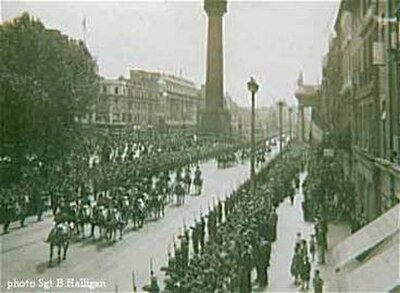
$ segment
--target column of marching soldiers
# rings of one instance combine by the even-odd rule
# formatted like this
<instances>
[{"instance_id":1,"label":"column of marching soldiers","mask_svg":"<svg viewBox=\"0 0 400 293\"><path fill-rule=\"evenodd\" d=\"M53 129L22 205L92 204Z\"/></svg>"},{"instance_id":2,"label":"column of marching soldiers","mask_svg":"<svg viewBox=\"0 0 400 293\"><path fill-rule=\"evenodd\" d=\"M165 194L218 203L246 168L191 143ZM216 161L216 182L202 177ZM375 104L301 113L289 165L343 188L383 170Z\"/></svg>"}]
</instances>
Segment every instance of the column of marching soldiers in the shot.
<instances>
[{"instance_id":1,"label":"column of marching soldiers","mask_svg":"<svg viewBox=\"0 0 400 293\"><path fill-rule=\"evenodd\" d=\"M129 221L133 223L134 228L141 228L146 218L158 218L163 216L165 205L171 203L175 196L177 205L184 204L186 195L191 193L191 185L195 185L195 195L201 195L202 177L199 162L206 159L236 152L239 146L228 143L208 141L201 142L194 137L185 137L170 141L165 137L158 140L139 141L129 138L124 140L110 141L101 147L97 146L85 152L82 147L71 154L63 164L56 166L47 179L41 178L34 180L28 175L19 185L15 184L10 187L0 189L0 206L4 232L8 232L11 221L19 220L21 227L25 225L25 220L32 210L37 214L38 222L42 219L43 212L48 208L52 209L55 225L51 230L47 239L50 244L50 265L52 261L53 248L58 246L58 262L65 259L71 237L85 237L85 226L90 225L90 236L95 238L97 229L99 238L115 241L118 231L120 240ZM32 160L34 165L33 172L40 173L41 162L37 158Z\"/></svg>"},{"instance_id":2,"label":"column of marching soldiers","mask_svg":"<svg viewBox=\"0 0 400 293\"><path fill-rule=\"evenodd\" d=\"M228 197L223 202L219 200L209 211L207 215L202 215L191 228L185 227L183 233L178 236L179 244L173 242L173 253L168 252L168 265L162 268L166 275L165 282L165 292L251 292L252 284L252 272L255 268L258 285L262 288L268 286L268 270L270 262L271 246L277 239L277 224L278 218L276 209L286 197L294 197L295 189L299 187L299 175L302 164L302 156L300 151L288 151L283 160L276 159L257 175L257 187L255 197L249 193L249 181L242 185ZM153 290L151 284L145 288L149 291L157 292L157 284L153 282Z\"/></svg>"},{"instance_id":3,"label":"column of marching soldiers","mask_svg":"<svg viewBox=\"0 0 400 293\"><path fill-rule=\"evenodd\" d=\"M252 282L252 272L255 268L259 287L264 289L268 284L268 270L270 262L271 246L276 239L277 218L276 209L287 196L293 204L295 189L300 187L299 171L304 170L307 159L301 154L303 150L288 154L285 160L276 162L271 165L258 176L258 180L262 182L259 186L255 198L248 194L248 182L243 185L223 202L219 200L206 216L201 215L200 219L189 229L185 227L183 234L178 236L181 242L178 246L174 243L174 253L168 252L168 265L162 268L166 275L165 284L165 291L170 292L251 292ZM294 284L300 286L302 290L309 288L311 266L308 257L308 250L314 262L314 255L318 251L318 263L324 263L324 251L327 247L326 236L327 231L325 218L320 216L315 225L317 237L317 244L313 234L308 247L306 240L301 238L301 233L297 234L293 259L289 269L294 279ZM313 280L314 293L322 292L324 283L317 268ZM146 291L158 292L159 287L153 272L151 272L151 283L143 287Z\"/></svg>"}]
</instances>

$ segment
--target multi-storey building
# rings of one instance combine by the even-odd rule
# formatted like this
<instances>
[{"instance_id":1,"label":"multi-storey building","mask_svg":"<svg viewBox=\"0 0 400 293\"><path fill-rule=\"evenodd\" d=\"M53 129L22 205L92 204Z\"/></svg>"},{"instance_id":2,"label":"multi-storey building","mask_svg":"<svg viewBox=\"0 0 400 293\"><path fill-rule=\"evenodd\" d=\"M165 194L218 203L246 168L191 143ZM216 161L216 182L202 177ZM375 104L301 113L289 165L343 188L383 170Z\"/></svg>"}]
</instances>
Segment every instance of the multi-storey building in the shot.
<instances>
[{"instance_id":1,"label":"multi-storey building","mask_svg":"<svg viewBox=\"0 0 400 293\"><path fill-rule=\"evenodd\" d=\"M344 174L354 183L356 194L356 212L362 224L368 223L393 206L400 199L400 176L397 159L399 153L397 121L400 113L397 102L399 98L396 80L397 66L393 51L397 48L393 38L397 40L396 36L397 28L393 23L395 14L390 15L396 5L397 1L370 0L358 1L345 0L341 2L335 25L336 36L332 39L323 70L323 79L321 89L321 97L322 109L325 118L324 131L329 133L331 145L339 151L343 164Z\"/></svg>"},{"instance_id":2,"label":"multi-storey building","mask_svg":"<svg viewBox=\"0 0 400 293\"><path fill-rule=\"evenodd\" d=\"M125 122L131 121L134 114L134 108L128 105L132 105L130 100L127 94L127 84L124 78L120 77L119 79L102 79L101 84L100 95L97 103L95 109L95 122L99 124L110 125L108 124L119 125L125 124Z\"/></svg>"},{"instance_id":3,"label":"multi-storey building","mask_svg":"<svg viewBox=\"0 0 400 293\"><path fill-rule=\"evenodd\" d=\"M95 111L96 115L95 121L99 124L114 127L127 127L131 129L146 129L150 128L159 130L174 129L194 129L197 124L199 110L202 105L200 91L194 83L183 78L159 72L139 70L131 70L129 78L121 77L117 79L103 79L101 83L101 94Z\"/></svg>"},{"instance_id":4,"label":"multi-storey building","mask_svg":"<svg viewBox=\"0 0 400 293\"><path fill-rule=\"evenodd\" d=\"M153 129L159 131L182 131L195 132L200 123L200 113L205 107L205 94L204 85L200 88L194 83L184 78L160 72L143 70L131 70L128 78L122 76L117 79L102 79L99 99L95 107L94 121L99 125L108 129L145 130ZM233 136L249 138L250 132L251 113L250 109L237 105L227 93L224 99L224 106L231 114L231 130ZM260 139L279 133L279 124L278 111L272 107L267 108L256 108L256 119L255 123L256 137ZM284 110L284 129L288 131L288 115L286 106Z\"/></svg>"},{"instance_id":5,"label":"multi-storey building","mask_svg":"<svg viewBox=\"0 0 400 293\"><path fill-rule=\"evenodd\" d=\"M400 193L399 140L399 64L399 0L342 0L340 6L335 24L336 35L332 40L324 63L322 84L320 94L320 110L324 119L323 128L325 135L324 146L334 149L342 163L344 174L353 184L354 190L349 196L354 194L355 204L351 211L351 216L356 219L355 233L342 242L333 253L341 279L340 291L364 291L368 290L397 292L400 288L398 280L398 240L399 226L398 221Z\"/></svg>"}]
</instances>

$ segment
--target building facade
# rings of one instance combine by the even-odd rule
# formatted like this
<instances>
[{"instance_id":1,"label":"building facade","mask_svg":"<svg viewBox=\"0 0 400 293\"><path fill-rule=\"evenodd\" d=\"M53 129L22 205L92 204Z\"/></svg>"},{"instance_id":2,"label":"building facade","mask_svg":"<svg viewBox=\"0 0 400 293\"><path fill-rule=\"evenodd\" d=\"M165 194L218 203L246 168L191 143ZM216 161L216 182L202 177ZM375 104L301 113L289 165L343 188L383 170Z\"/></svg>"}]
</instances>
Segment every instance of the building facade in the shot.
<instances>
[{"instance_id":1,"label":"building facade","mask_svg":"<svg viewBox=\"0 0 400 293\"><path fill-rule=\"evenodd\" d=\"M356 194L356 213L363 224L370 222L395 205L400 200L400 172L398 156L399 152L399 136L398 121L400 113L399 109L398 56L399 30L397 12L398 1L376 0L366 0L360 1L342 0L339 9L335 25L336 36L332 39L324 64L321 91L321 109L324 119L323 127L329 146L336 149L341 159L345 176L353 182Z\"/></svg>"},{"instance_id":2,"label":"building facade","mask_svg":"<svg viewBox=\"0 0 400 293\"><path fill-rule=\"evenodd\" d=\"M97 126L110 130L127 131L144 130L152 130L164 132L183 131L194 133L200 130L201 114L205 108L205 85L199 87L194 83L184 78L161 72L135 69L130 71L129 77L120 76L116 79L102 79L100 83L100 95L94 109L93 121ZM230 119L231 136L244 139L250 139L251 113L250 108L239 106L229 94L225 94L223 108L229 111ZM279 134L279 112L277 107L266 107L264 108L256 108L255 129L256 138L260 140L266 137ZM283 108L283 127L285 133L289 128L288 117L288 106Z\"/></svg>"},{"instance_id":3,"label":"building facade","mask_svg":"<svg viewBox=\"0 0 400 293\"><path fill-rule=\"evenodd\" d=\"M122 127L133 130L140 129L153 129L163 131L178 129L196 129L199 111L202 103L202 97L199 89L194 83L183 78L172 75L159 72L140 70L131 70L129 79L122 76L117 79L102 79L99 99L95 109L95 121L98 125L102 125L110 127Z\"/></svg>"}]
</instances>

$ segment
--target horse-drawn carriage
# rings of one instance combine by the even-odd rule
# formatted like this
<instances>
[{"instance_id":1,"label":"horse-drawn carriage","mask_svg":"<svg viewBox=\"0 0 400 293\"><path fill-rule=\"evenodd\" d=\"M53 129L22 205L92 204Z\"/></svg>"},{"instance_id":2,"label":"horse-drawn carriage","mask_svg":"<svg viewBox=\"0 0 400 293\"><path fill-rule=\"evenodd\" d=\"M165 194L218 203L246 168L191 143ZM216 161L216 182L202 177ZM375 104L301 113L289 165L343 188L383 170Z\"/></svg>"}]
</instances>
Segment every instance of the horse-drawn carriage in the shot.
<instances>
[{"instance_id":1,"label":"horse-drawn carriage","mask_svg":"<svg viewBox=\"0 0 400 293\"><path fill-rule=\"evenodd\" d=\"M217 159L217 164L218 168L225 168L230 167L236 164L237 163L237 159L236 152L232 151L224 154L220 154L216 159Z\"/></svg>"}]
</instances>

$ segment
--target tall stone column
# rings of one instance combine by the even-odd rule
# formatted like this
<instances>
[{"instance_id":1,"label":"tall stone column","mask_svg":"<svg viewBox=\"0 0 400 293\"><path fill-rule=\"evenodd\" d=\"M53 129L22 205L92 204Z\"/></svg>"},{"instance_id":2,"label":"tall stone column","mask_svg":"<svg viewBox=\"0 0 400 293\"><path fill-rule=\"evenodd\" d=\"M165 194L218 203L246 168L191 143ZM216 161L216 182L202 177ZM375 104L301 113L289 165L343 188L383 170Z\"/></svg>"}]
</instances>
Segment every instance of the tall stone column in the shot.
<instances>
[{"instance_id":1,"label":"tall stone column","mask_svg":"<svg viewBox=\"0 0 400 293\"><path fill-rule=\"evenodd\" d=\"M227 8L227 0L204 0L204 8L208 16L208 27L207 50L206 79L205 89L206 101L206 106L202 116L202 128L204 132L218 134L227 134L230 130L230 116L228 111L224 109L223 68L223 16L226 12Z\"/></svg>"},{"instance_id":2,"label":"tall stone column","mask_svg":"<svg viewBox=\"0 0 400 293\"><path fill-rule=\"evenodd\" d=\"M299 141L302 142L306 141L305 136L305 122L304 111L304 107L302 106L301 105L299 109L300 119L300 137Z\"/></svg>"}]
</instances>

